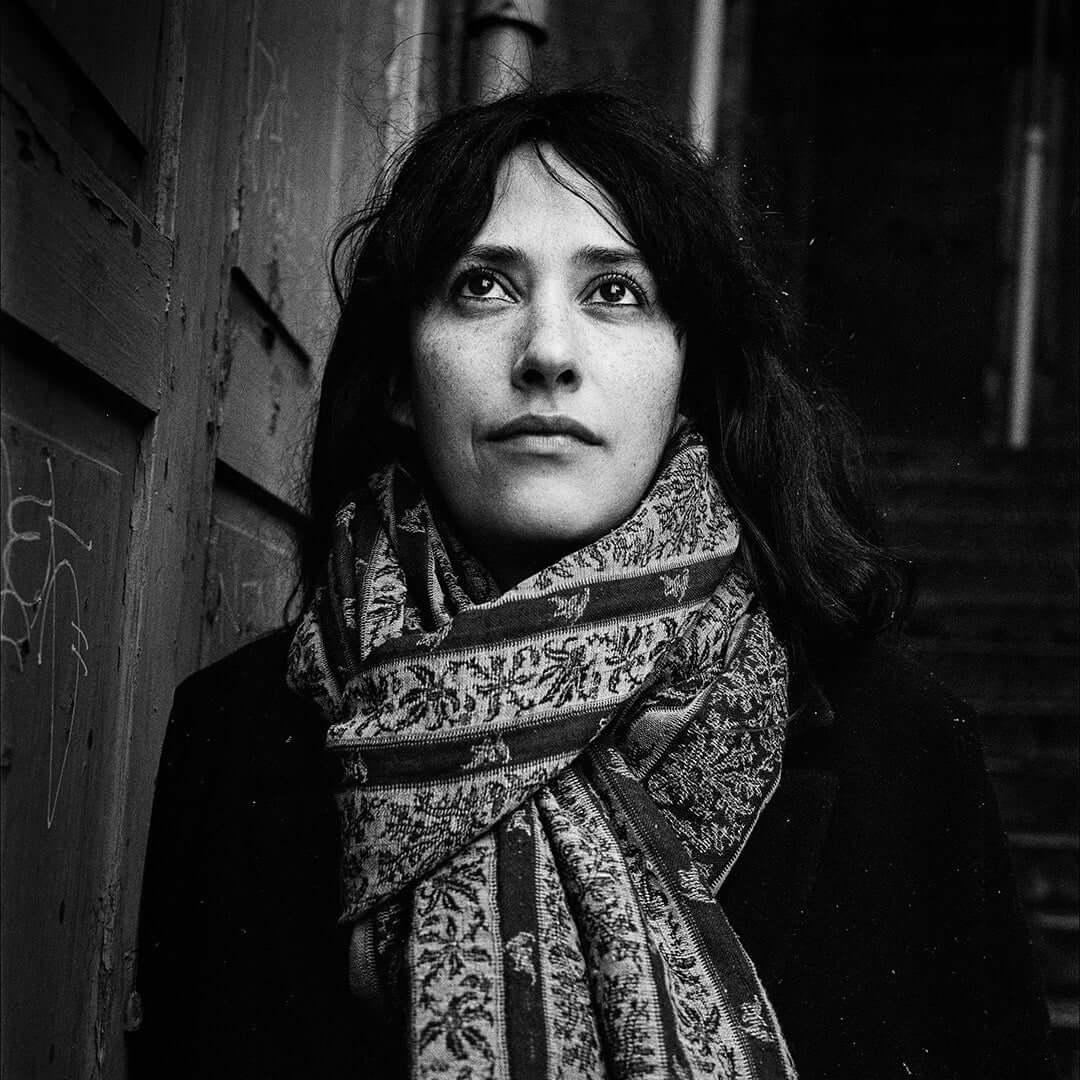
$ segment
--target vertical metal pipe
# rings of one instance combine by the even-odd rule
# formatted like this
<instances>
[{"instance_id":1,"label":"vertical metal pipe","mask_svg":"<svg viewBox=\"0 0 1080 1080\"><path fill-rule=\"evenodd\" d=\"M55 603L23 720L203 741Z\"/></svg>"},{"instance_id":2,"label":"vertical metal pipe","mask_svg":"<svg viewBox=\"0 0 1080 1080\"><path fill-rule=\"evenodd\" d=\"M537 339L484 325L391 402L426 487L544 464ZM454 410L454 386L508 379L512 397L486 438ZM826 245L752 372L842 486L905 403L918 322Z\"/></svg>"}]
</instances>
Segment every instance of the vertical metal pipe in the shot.
<instances>
[{"instance_id":1,"label":"vertical metal pipe","mask_svg":"<svg viewBox=\"0 0 1080 1080\"><path fill-rule=\"evenodd\" d=\"M1025 132L1025 157L1021 196L1021 220L1018 245L1016 304L1015 310L1007 439L1009 448L1022 449L1028 445L1030 437L1035 351L1038 329L1038 302L1046 132L1042 120L1042 87L1044 75L1047 0L1038 0L1035 13L1034 59L1030 90L1030 121Z\"/></svg>"},{"instance_id":2,"label":"vertical metal pipe","mask_svg":"<svg viewBox=\"0 0 1080 1080\"><path fill-rule=\"evenodd\" d=\"M1025 162L1022 189L1022 213L1020 230L1009 408L1008 447L1015 449L1025 448L1030 440L1035 350L1038 326L1038 298L1045 132L1040 124L1032 124L1025 132Z\"/></svg>"},{"instance_id":3,"label":"vertical metal pipe","mask_svg":"<svg viewBox=\"0 0 1080 1080\"><path fill-rule=\"evenodd\" d=\"M466 99L471 102L487 101L527 87L533 78L534 49L546 36L547 0L472 0L467 23L468 53Z\"/></svg>"},{"instance_id":4,"label":"vertical metal pipe","mask_svg":"<svg viewBox=\"0 0 1080 1080\"><path fill-rule=\"evenodd\" d=\"M698 0L695 18L688 115L688 124L691 135L702 149L710 155L715 151L717 117L721 88L726 15L725 0Z\"/></svg>"},{"instance_id":5,"label":"vertical metal pipe","mask_svg":"<svg viewBox=\"0 0 1080 1080\"><path fill-rule=\"evenodd\" d=\"M388 156L412 137L418 125L420 77L423 60L423 31L427 5L426 0L396 0L394 7L395 47L385 71L387 99L387 128L386 149Z\"/></svg>"}]
</instances>

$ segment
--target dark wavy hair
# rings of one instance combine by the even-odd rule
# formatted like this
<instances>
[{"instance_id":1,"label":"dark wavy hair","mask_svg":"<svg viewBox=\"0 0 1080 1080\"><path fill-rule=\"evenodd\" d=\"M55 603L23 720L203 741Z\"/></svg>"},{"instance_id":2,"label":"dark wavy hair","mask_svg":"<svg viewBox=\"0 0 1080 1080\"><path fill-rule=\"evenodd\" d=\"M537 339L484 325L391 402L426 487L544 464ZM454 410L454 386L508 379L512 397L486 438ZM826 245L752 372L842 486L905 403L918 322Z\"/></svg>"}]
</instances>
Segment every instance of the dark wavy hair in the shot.
<instances>
[{"instance_id":1,"label":"dark wavy hair","mask_svg":"<svg viewBox=\"0 0 1080 1080\"><path fill-rule=\"evenodd\" d=\"M657 281L660 302L687 340L682 407L706 440L717 479L743 522L743 558L779 632L802 655L895 625L907 593L906 566L878 543L853 426L837 403L796 377L783 295L763 270L751 235L755 218L717 178L715 167L671 123L648 107L614 92L589 88L515 95L450 113L428 126L395 162L377 197L342 228L333 249L330 268L342 310L325 371L310 460L309 523L301 548L303 587L309 592L324 571L333 514L346 494L387 461L409 450L387 410L395 394L409 392L409 313L423 301L481 227L491 208L500 164L518 146L547 144L607 193Z\"/></svg>"}]
</instances>

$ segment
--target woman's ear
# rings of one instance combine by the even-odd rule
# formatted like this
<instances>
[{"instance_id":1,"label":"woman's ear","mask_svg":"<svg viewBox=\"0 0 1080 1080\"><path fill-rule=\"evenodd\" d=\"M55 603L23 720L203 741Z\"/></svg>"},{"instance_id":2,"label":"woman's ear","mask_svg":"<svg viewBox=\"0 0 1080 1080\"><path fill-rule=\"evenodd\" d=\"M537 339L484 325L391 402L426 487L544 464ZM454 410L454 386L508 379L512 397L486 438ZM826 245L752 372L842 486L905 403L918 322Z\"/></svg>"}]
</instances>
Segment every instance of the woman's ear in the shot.
<instances>
[{"instance_id":1,"label":"woman's ear","mask_svg":"<svg viewBox=\"0 0 1080 1080\"><path fill-rule=\"evenodd\" d=\"M409 396L399 399L391 399L387 412L391 420L400 426L415 430L415 422L411 399Z\"/></svg>"},{"instance_id":2,"label":"woman's ear","mask_svg":"<svg viewBox=\"0 0 1080 1080\"><path fill-rule=\"evenodd\" d=\"M686 337L685 330L681 329L677 331L682 361L676 415L673 420L672 433L688 420L693 411L692 407L693 389L691 385L692 380L688 369Z\"/></svg>"},{"instance_id":3,"label":"woman's ear","mask_svg":"<svg viewBox=\"0 0 1080 1080\"><path fill-rule=\"evenodd\" d=\"M406 380L394 375L391 379L387 394L386 407L386 413L395 424L415 431L416 426L411 396Z\"/></svg>"}]
</instances>

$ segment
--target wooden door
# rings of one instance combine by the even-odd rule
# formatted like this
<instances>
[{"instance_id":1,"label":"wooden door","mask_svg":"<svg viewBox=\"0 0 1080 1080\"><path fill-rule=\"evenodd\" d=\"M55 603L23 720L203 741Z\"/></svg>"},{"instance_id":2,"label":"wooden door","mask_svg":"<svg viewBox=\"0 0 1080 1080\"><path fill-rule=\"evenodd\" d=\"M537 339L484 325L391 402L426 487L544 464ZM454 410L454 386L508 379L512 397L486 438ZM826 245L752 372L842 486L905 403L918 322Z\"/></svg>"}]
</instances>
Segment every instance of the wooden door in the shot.
<instances>
[{"instance_id":1,"label":"wooden door","mask_svg":"<svg viewBox=\"0 0 1080 1080\"><path fill-rule=\"evenodd\" d=\"M395 20L391 17L357 19L356 8L336 0L315 0L300 7L283 0L256 0L246 47L248 62L247 94L239 165L240 191L229 276L211 516L210 551L204 598L205 625L200 652L203 665L224 656L246 640L284 622L295 584L294 533L303 511L303 468L323 359L333 327L335 302L330 290L326 262L329 240L341 216L361 202L381 160L385 134L370 118L386 114L386 80L373 77L394 54ZM360 96L364 111L348 104Z\"/></svg>"},{"instance_id":2,"label":"wooden door","mask_svg":"<svg viewBox=\"0 0 1080 1080\"><path fill-rule=\"evenodd\" d=\"M122 1031L139 1023L133 983L141 869L156 766L174 687L188 672L279 622L292 582L291 538L300 514L298 457L329 332L323 254L328 226L365 186L380 155L380 123L395 92L393 45L413 4L210 0L12 0L3 9L3 215L0 349L3 382L0 479L2 855L2 1072L5 1077L123 1076Z\"/></svg>"},{"instance_id":3,"label":"wooden door","mask_svg":"<svg viewBox=\"0 0 1080 1080\"><path fill-rule=\"evenodd\" d=\"M161 136L175 131L176 119L164 99L171 74L159 42L168 29L164 2L56 4L35 2L5 5L2 85L3 165L2 380L2 686L3 959L1 996L4 1076L92 1076L106 1063L124 958L114 946L125 896L122 876L126 775L136 701L163 709L165 691L142 678L137 653L158 595L147 573L152 551L163 542L155 496L162 482L155 458L166 453L179 417L167 369L170 297L176 255L165 176L170 167ZM154 640L151 652L171 670L173 651ZM170 498L183 497L175 472Z\"/></svg>"}]
</instances>

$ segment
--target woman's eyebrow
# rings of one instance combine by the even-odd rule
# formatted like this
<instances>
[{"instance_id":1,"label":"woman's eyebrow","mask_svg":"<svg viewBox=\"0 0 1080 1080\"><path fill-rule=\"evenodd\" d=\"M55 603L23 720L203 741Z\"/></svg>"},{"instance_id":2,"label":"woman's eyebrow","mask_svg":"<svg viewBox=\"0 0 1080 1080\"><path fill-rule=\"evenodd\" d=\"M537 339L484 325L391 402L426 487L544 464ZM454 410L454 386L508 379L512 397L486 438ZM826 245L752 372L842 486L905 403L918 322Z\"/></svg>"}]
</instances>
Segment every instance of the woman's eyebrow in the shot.
<instances>
[{"instance_id":1,"label":"woman's eyebrow","mask_svg":"<svg viewBox=\"0 0 1080 1080\"><path fill-rule=\"evenodd\" d=\"M475 261L492 263L504 265L519 265L525 263L527 259L525 252L520 248L513 245L492 243L482 243L467 247L462 253L458 261Z\"/></svg>"},{"instance_id":2,"label":"woman's eyebrow","mask_svg":"<svg viewBox=\"0 0 1080 1080\"><path fill-rule=\"evenodd\" d=\"M573 252L572 260L575 265L587 267L635 264L643 269L647 267L639 252L634 247L611 247L596 245L587 245ZM481 262L504 266L525 264L529 261L526 252L521 248L511 244L491 243L480 243L468 246L460 255L458 262Z\"/></svg>"},{"instance_id":3,"label":"woman's eyebrow","mask_svg":"<svg viewBox=\"0 0 1080 1080\"><path fill-rule=\"evenodd\" d=\"M572 259L576 264L586 266L607 266L620 264L633 263L642 268L648 269L638 250L631 247L608 247L589 245L576 251Z\"/></svg>"}]
</instances>

